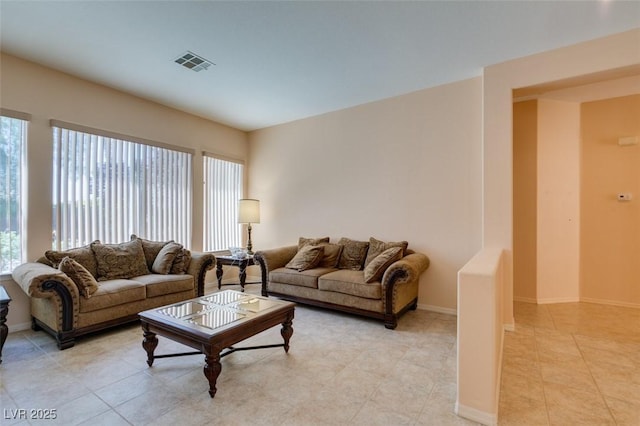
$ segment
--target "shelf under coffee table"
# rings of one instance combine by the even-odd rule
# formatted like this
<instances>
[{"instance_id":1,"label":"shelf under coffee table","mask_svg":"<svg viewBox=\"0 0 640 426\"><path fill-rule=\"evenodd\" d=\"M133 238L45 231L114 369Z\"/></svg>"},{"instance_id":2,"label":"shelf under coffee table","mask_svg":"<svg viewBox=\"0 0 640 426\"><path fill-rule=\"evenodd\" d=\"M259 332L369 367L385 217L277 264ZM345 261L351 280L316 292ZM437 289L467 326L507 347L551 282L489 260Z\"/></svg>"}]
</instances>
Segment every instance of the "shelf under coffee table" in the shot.
<instances>
[{"instance_id":1,"label":"shelf under coffee table","mask_svg":"<svg viewBox=\"0 0 640 426\"><path fill-rule=\"evenodd\" d=\"M220 358L236 351L279 347L283 347L286 353L289 349L289 341L293 333L292 323L295 307L294 303L257 296L230 290L226 290L197 298L145 311L139 314L144 335L143 346L147 353L147 363L151 367L155 359L198 354L205 354L204 373L209 382L209 394L213 398L217 390L216 382L221 370ZM235 348L233 345L270 328L282 324L281 333L284 343L269 345ZM193 348L198 351L185 353L153 355L159 341L156 334Z\"/></svg>"}]
</instances>

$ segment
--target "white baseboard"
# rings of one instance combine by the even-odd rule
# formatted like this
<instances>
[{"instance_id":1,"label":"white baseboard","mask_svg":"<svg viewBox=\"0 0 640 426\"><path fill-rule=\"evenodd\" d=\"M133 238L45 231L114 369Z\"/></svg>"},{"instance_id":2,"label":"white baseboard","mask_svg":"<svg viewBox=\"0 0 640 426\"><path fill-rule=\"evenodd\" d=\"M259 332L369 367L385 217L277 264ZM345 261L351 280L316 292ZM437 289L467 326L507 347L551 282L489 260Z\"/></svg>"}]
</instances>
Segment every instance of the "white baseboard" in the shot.
<instances>
[{"instance_id":1,"label":"white baseboard","mask_svg":"<svg viewBox=\"0 0 640 426\"><path fill-rule=\"evenodd\" d=\"M513 319L511 323L504 323L503 326L503 331L507 331L511 332L515 331L515 322Z\"/></svg>"},{"instance_id":2,"label":"white baseboard","mask_svg":"<svg viewBox=\"0 0 640 426\"><path fill-rule=\"evenodd\" d=\"M530 303L536 304L538 303L537 299L533 298L525 297L515 296L514 295L513 300L517 302Z\"/></svg>"},{"instance_id":3,"label":"white baseboard","mask_svg":"<svg viewBox=\"0 0 640 426\"><path fill-rule=\"evenodd\" d=\"M536 302L539 304L548 304L567 303L573 303L580 302L580 298L578 297L567 297L565 298L556 298L540 299Z\"/></svg>"},{"instance_id":4,"label":"white baseboard","mask_svg":"<svg viewBox=\"0 0 640 426\"><path fill-rule=\"evenodd\" d=\"M31 322L24 322L26 323L21 323L8 325L9 330L9 334L10 333L27 330L31 328Z\"/></svg>"},{"instance_id":5,"label":"white baseboard","mask_svg":"<svg viewBox=\"0 0 640 426\"><path fill-rule=\"evenodd\" d=\"M458 416L463 417L476 422L489 426L493 426L497 425L497 416L498 415L478 410L474 408L464 406L456 401L455 408L455 412Z\"/></svg>"},{"instance_id":6,"label":"white baseboard","mask_svg":"<svg viewBox=\"0 0 640 426\"><path fill-rule=\"evenodd\" d=\"M433 305L418 304L418 309L423 310L431 311L444 314L453 315L457 315L457 311L456 309L448 308L441 307Z\"/></svg>"},{"instance_id":7,"label":"white baseboard","mask_svg":"<svg viewBox=\"0 0 640 426\"><path fill-rule=\"evenodd\" d=\"M602 304L616 306L626 307L640 309L640 304L636 303L623 302L619 301L613 301L604 299L600 299L590 298L581 297L580 300L581 302L590 303Z\"/></svg>"}]
</instances>

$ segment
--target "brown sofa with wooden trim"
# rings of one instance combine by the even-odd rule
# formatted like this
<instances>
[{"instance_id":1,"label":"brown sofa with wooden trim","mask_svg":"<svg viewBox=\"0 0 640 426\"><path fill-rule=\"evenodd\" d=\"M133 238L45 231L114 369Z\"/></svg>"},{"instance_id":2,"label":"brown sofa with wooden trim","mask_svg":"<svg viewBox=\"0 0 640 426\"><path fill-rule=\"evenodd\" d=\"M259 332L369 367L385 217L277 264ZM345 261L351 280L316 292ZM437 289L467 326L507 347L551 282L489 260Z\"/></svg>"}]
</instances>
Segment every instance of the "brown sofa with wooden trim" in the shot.
<instances>
[{"instance_id":1,"label":"brown sofa with wooden trim","mask_svg":"<svg viewBox=\"0 0 640 426\"><path fill-rule=\"evenodd\" d=\"M156 242L142 239L132 236L132 241L120 244L101 244L98 240L86 246L65 251L48 251L36 262L22 264L15 269L12 274L14 280L30 298L32 325L33 330L43 329L56 338L59 349L65 349L73 346L78 336L137 320L139 312L203 295L206 272L215 266L215 257L209 253L192 252L173 242Z\"/></svg>"},{"instance_id":2,"label":"brown sofa with wooden trim","mask_svg":"<svg viewBox=\"0 0 640 426\"><path fill-rule=\"evenodd\" d=\"M410 309L417 309L419 277L429 266L428 256L408 249L406 241L387 243L372 238L367 242L343 238L333 245L328 237L315 239L300 238L298 245L255 252L254 259L262 269L262 296L274 296L289 300L383 320L386 328L395 329L399 316Z\"/></svg>"}]
</instances>

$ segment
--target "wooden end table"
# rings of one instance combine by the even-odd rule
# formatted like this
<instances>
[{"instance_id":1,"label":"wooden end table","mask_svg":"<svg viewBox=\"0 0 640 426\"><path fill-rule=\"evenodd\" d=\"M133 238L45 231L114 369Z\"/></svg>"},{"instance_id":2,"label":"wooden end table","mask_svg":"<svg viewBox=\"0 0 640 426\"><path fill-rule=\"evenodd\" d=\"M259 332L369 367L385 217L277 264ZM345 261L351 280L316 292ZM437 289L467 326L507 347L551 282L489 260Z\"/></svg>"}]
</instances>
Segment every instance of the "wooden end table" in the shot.
<instances>
[{"instance_id":1,"label":"wooden end table","mask_svg":"<svg viewBox=\"0 0 640 426\"><path fill-rule=\"evenodd\" d=\"M235 266L239 268L239 276L241 291L244 292L245 282L246 284L246 270L248 266L255 265L253 256L251 255L241 259L228 255L216 255L216 274L218 281L218 289L220 290L222 286L223 266ZM224 285L230 285L229 283Z\"/></svg>"},{"instance_id":2,"label":"wooden end table","mask_svg":"<svg viewBox=\"0 0 640 426\"><path fill-rule=\"evenodd\" d=\"M8 314L9 306L9 302L12 300L6 291L4 287L0 285L0 364L2 361L2 349L6 340L8 333L8 328L6 324L6 318Z\"/></svg>"},{"instance_id":3,"label":"wooden end table","mask_svg":"<svg viewBox=\"0 0 640 426\"><path fill-rule=\"evenodd\" d=\"M282 347L288 352L290 339L293 333L292 322L294 315L295 303L251 295L231 290L226 290L205 296L142 312L139 314L143 331L144 339L142 345L147 353L147 364L151 367L155 359L198 354L205 354L204 376L209 380L209 393L212 399L217 392L216 383L222 367L220 362L221 358L234 352L248 350L277 347ZM281 333L284 343L249 347L233 347L233 345L270 328L282 324ZM153 355L158 343L157 334L195 349L195 352L160 355Z\"/></svg>"}]
</instances>

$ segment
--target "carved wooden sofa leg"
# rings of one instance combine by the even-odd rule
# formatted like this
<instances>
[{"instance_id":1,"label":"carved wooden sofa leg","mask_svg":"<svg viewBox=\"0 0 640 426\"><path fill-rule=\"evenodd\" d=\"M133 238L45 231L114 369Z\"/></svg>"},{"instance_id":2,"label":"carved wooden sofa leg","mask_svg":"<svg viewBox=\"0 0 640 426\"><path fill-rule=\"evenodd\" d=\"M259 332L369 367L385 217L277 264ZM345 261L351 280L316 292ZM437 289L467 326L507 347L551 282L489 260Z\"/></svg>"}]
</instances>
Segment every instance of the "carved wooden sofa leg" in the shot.
<instances>
[{"instance_id":1,"label":"carved wooden sofa leg","mask_svg":"<svg viewBox=\"0 0 640 426\"><path fill-rule=\"evenodd\" d=\"M74 346L75 342L74 334L71 332L72 333L66 332L59 332L56 336L57 345L60 350L62 350L70 348Z\"/></svg>"},{"instance_id":2,"label":"carved wooden sofa leg","mask_svg":"<svg viewBox=\"0 0 640 426\"><path fill-rule=\"evenodd\" d=\"M384 323L385 328L393 330L397 327L397 315L390 314L386 314L385 316Z\"/></svg>"}]
</instances>

